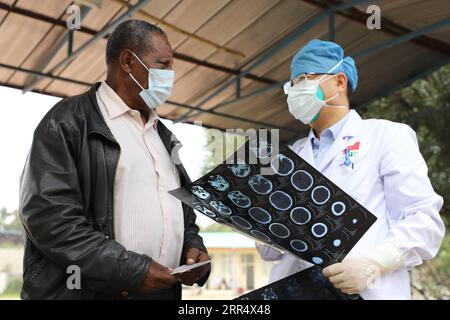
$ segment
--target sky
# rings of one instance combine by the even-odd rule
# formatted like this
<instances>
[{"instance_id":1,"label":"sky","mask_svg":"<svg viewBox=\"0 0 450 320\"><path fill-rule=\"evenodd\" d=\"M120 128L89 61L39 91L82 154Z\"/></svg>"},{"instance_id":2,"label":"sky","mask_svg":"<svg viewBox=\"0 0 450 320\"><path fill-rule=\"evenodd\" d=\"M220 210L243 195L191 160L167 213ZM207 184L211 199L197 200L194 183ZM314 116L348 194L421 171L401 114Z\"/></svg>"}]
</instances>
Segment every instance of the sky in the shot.
<instances>
[{"instance_id":1,"label":"sky","mask_svg":"<svg viewBox=\"0 0 450 320\"><path fill-rule=\"evenodd\" d=\"M19 90L0 86L0 207L6 207L10 212L18 208L19 181L22 170L31 145L34 130L48 110L60 100L59 98L30 92L24 94ZM180 150L180 157L192 181L200 177L201 164L207 154L202 147L207 143L204 128L187 124L173 124L169 121L163 120L166 125L171 129L184 146ZM198 224L205 227L213 221L198 214Z\"/></svg>"}]
</instances>

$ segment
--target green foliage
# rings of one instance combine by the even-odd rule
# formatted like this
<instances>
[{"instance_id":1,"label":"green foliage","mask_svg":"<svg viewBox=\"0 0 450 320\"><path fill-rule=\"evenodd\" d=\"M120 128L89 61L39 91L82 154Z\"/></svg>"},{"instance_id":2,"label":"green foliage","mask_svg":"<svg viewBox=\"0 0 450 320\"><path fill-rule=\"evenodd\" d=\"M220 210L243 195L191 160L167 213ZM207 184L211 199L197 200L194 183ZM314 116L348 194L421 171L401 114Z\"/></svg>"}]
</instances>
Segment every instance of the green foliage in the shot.
<instances>
[{"instance_id":1,"label":"green foliage","mask_svg":"<svg viewBox=\"0 0 450 320\"><path fill-rule=\"evenodd\" d=\"M364 118L381 118L408 124L416 131L421 152L428 165L430 179L437 193L444 197L446 206L442 212L448 217L450 213L450 131L450 65L447 65L423 79L418 80L409 86L404 88L385 98L376 101L367 107L367 111L362 109Z\"/></svg>"},{"instance_id":2,"label":"green foliage","mask_svg":"<svg viewBox=\"0 0 450 320\"><path fill-rule=\"evenodd\" d=\"M19 215L18 210L12 212L8 212L4 206L0 211L0 247L5 248L23 246L23 242L25 238L25 232L20 219Z\"/></svg>"},{"instance_id":3,"label":"green foliage","mask_svg":"<svg viewBox=\"0 0 450 320\"><path fill-rule=\"evenodd\" d=\"M437 259L437 270L441 273L448 279L450 279L450 233L447 233L446 237L445 237L440 249Z\"/></svg>"},{"instance_id":4,"label":"green foliage","mask_svg":"<svg viewBox=\"0 0 450 320\"><path fill-rule=\"evenodd\" d=\"M9 230L20 231L24 230L20 220L19 213L17 209L11 212L8 212L6 208L4 206L0 211L0 225L3 226L4 230Z\"/></svg>"},{"instance_id":5,"label":"green foliage","mask_svg":"<svg viewBox=\"0 0 450 320\"><path fill-rule=\"evenodd\" d=\"M16 294L20 294L23 282L22 277L15 277L10 279L9 279L7 288L3 294L7 295Z\"/></svg>"}]
</instances>

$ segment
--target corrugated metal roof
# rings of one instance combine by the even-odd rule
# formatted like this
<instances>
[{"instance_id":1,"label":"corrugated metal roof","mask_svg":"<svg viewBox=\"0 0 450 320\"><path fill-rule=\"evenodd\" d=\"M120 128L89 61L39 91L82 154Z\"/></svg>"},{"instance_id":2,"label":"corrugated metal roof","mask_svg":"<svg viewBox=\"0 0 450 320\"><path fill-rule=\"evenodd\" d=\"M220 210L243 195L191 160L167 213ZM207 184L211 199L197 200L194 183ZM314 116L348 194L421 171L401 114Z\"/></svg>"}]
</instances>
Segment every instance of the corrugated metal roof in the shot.
<instances>
[{"instance_id":1,"label":"corrugated metal roof","mask_svg":"<svg viewBox=\"0 0 450 320\"><path fill-rule=\"evenodd\" d=\"M171 101L158 109L160 116L179 121L190 110L181 106L194 107L225 83L263 57L269 57L250 71L251 75L241 79L241 97L289 78L289 65L292 55L311 38L329 39L329 27L327 15L322 21L316 17L340 1L295 0L151 0L131 17L157 22L166 30L175 52L176 83ZM450 1L444 0L383 0L370 1L336 11L334 22L334 37L344 48L347 54L352 55L418 30L424 32L387 49L375 51L356 58L360 81L358 89L350 98L353 105L358 106L393 89L449 61L450 51L449 23ZM28 87L33 76L17 68L47 73L68 55L67 41L43 69L43 64L55 45L69 31L65 28L66 8L73 2L66 0L0 0L0 69L0 84L20 88ZM215 108L213 113L190 113L196 117L187 120L201 120L207 125L220 128L245 128L269 125L282 128L282 139L290 139L305 129L288 112L284 95L280 87L221 107L216 105L236 97L236 85L231 85L199 108L208 109ZM71 61L52 73L59 79L41 78L32 90L58 96L68 96L80 93L87 89L87 84L102 80L105 76L104 54L107 36L101 37ZM101 8L93 7L82 21L82 29L74 32L72 53L139 1L103 0ZM367 4L377 4L381 9L382 19L381 30L368 30L365 24ZM444 24L422 30L440 21ZM64 80L75 80L79 83L71 83Z\"/></svg>"}]
</instances>

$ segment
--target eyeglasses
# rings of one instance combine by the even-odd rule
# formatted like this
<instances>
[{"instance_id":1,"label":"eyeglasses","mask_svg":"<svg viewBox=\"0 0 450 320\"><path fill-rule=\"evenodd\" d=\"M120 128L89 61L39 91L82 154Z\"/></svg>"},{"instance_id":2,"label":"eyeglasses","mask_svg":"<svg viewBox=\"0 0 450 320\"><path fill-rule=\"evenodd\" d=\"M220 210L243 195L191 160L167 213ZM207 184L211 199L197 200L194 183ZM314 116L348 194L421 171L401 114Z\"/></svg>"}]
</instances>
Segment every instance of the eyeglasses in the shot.
<instances>
[{"instance_id":1,"label":"eyeglasses","mask_svg":"<svg viewBox=\"0 0 450 320\"><path fill-rule=\"evenodd\" d=\"M331 73L304 73L287 82L283 85L283 90L286 95L289 93L290 88L296 85L305 80L311 80L315 79L310 76L323 75L335 75Z\"/></svg>"}]
</instances>

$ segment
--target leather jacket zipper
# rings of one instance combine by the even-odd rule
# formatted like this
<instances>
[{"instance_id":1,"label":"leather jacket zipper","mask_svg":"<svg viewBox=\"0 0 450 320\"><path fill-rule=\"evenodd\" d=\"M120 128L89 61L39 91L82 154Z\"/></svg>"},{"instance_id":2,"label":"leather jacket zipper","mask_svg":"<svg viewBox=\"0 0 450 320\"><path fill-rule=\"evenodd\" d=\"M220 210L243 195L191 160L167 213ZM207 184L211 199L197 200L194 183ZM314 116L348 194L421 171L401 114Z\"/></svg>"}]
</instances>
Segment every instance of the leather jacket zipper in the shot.
<instances>
[{"instance_id":1,"label":"leather jacket zipper","mask_svg":"<svg viewBox=\"0 0 450 320\"><path fill-rule=\"evenodd\" d=\"M120 152L120 146L117 141L104 133L96 130L94 130L90 133L95 133L100 135L102 136L119 147L119 152L113 151L115 154L114 165L112 175L112 180L110 190L111 197L109 215L109 219L107 223L105 233L108 239L115 240L114 223L114 184L117 166L118 164L118 158L117 156Z\"/></svg>"}]
</instances>

